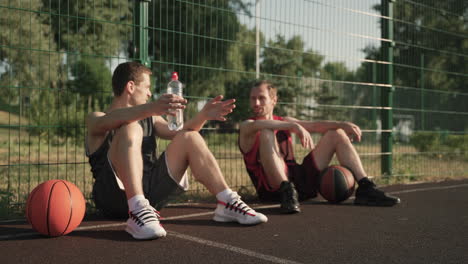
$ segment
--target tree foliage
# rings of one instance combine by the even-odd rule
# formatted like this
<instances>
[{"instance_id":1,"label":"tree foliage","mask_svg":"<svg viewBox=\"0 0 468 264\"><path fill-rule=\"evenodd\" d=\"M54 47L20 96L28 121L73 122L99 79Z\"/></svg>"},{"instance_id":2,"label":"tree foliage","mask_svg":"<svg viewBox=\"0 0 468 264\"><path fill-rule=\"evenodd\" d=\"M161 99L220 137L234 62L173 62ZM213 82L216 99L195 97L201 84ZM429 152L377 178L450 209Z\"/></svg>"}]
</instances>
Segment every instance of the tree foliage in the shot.
<instances>
[{"instance_id":1,"label":"tree foliage","mask_svg":"<svg viewBox=\"0 0 468 264\"><path fill-rule=\"evenodd\" d=\"M394 61L398 66L394 68L395 84L404 86L421 87L424 81L424 89L429 89L458 92L466 92L468 81L467 75L468 67L465 54L468 54L468 40L466 36L468 32L467 22L468 18L468 2L455 0L439 1L435 3L437 9L429 8L425 0L416 0L411 2L401 1L396 1L394 5L395 20L394 25L394 38L395 44ZM378 50L374 47L368 47L365 51L369 57L376 57ZM420 67L426 72L423 80L420 75ZM382 6L376 5L373 9L380 11Z\"/></svg>"},{"instance_id":2,"label":"tree foliage","mask_svg":"<svg viewBox=\"0 0 468 264\"><path fill-rule=\"evenodd\" d=\"M158 75L156 79L161 81L157 83L157 90L163 91L172 71L178 71L181 78L187 85L186 94L196 96L212 96L225 93L225 71L228 67L228 52L230 47L236 40L237 34L241 28L236 12L248 10L246 4L239 0L224 1L206 0L203 5L185 2L159 1L153 1L151 8L162 16L150 16L149 25L157 30L149 30L151 42L149 49L152 59L158 62L153 65L154 70Z\"/></svg>"},{"instance_id":3,"label":"tree foliage","mask_svg":"<svg viewBox=\"0 0 468 264\"><path fill-rule=\"evenodd\" d=\"M7 13L0 16L0 24L3 28L0 31L0 64L4 70L0 74L0 84L2 88L0 92L3 98L7 98L10 103L17 102L21 102L21 97L28 96L32 97L40 89L57 88L64 79L64 74L60 62L63 55L55 53L56 47L55 43L52 39L54 34L46 24L50 17L43 14L25 10L17 9L11 9ZM39 10L42 4L38 1L30 1L30 10ZM21 1L12 1L12 6L20 5Z\"/></svg>"},{"instance_id":4,"label":"tree foliage","mask_svg":"<svg viewBox=\"0 0 468 264\"><path fill-rule=\"evenodd\" d=\"M63 120L63 113L70 111L86 112L105 108L111 93L109 59L122 56L129 60L133 55L126 48L133 37L133 2L125 0L81 1L56 0L32 0L25 4L19 0L11 0L6 13L0 17L0 24L4 30L0 31L0 96L12 106L20 106L21 113L37 124L50 124L53 119ZM249 116L248 93L255 80L256 46L256 30L241 23L240 16L250 17L251 3L239 0L218 1L206 0L202 3L187 1L150 1L149 6L149 51L158 93L165 90L171 71L178 71L182 82L186 84L185 95L196 99L223 94L228 98L237 98L237 107L227 124L231 126ZM324 56L307 46L302 37L297 35L290 38L280 35L268 40L260 33L261 52L259 60L262 79L270 79L278 88L279 103L276 114L282 115L289 114L304 118L337 119L348 117L345 113L330 109L317 110L316 105L360 105L374 96L371 89L356 89L357 82L374 82L376 66L366 61L355 71L349 70L343 62L326 61ZM418 0L410 2L398 1L394 4L395 12L395 84L403 86L420 87L423 81L426 89L466 92L468 65L464 60L468 51L467 31L468 4L453 0L437 3L442 11L422 9L425 1ZM370 60L383 61L381 47L369 46L364 51ZM424 80L417 77L422 66L425 74ZM196 105L189 107L196 112Z\"/></svg>"},{"instance_id":5,"label":"tree foliage","mask_svg":"<svg viewBox=\"0 0 468 264\"><path fill-rule=\"evenodd\" d=\"M72 70L73 80L69 81L69 87L72 93L75 93L79 95L83 98L81 101L83 109L87 112L90 112L95 109L105 109L106 105L105 104L112 95L112 79L111 72L102 59L90 57L84 57L73 64L71 68Z\"/></svg>"},{"instance_id":6,"label":"tree foliage","mask_svg":"<svg viewBox=\"0 0 468 264\"><path fill-rule=\"evenodd\" d=\"M83 130L82 117L67 117L64 113L75 113L93 109L98 105L103 108L105 97L110 88L110 70L104 64L105 57L118 55L122 42L127 40L126 32L131 32L131 27L124 25L130 18L129 2L125 0L101 1L61 1L31 0L25 5L24 1L14 0L8 3L10 7L4 15L0 16L0 24L3 29L0 34L0 95L7 100L11 107L19 106L20 114L28 118L31 124L29 131L34 134L51 133L61 136L70 134L60 130L67 130L74 119L72 128ZM46 129L51 125L62 129ZM94 60L81 54L95 56ZM81 132L73 134L77 137Z\"/></svg>"},{"instance_id":7,"label":"tree foliage","mask_svg":"<svg viewBox=\"0 0 468 264\"><path fill-rule=\"evenodd\" d=\"M312 96L312 84L303 81L303 78L312 78L316 76L316 73L320 71L320 67L324 57L311 49L306 49L305 44L300 36L295 36L287 41L282 35L277 35L275 40L270 40L262 53L261 71L267 73L262 75L273 81L278 88L278 96L280 101L287 104L278 105L277 114L281 115L290 114L295 115L300 117L304 109L304 102L300 102L301 98L307 98ZM296 106L292 105L297 102Z\"/></svg>"},{"instance_id":8,"label":"tree foliage","mask_svg":"<svg viewBox=\"0 0 468 264\"><path fill-rule=\"evenodd\" d=\"M396 105L405 108L413 107L425 110L446 110L460 112L468 112L468 105L458 101L454 94L449 95L444 92L457 92L466 93L468 84L468 65L465 60L468 53L467 25L468 17L468 2L453 0L432 2L430 7L426 1L416 0L414 1L395 1L394 6L394 40L395 44L394 51L394 85L399 87L394 96L394 101ZM462 122L454 122L439 115L426 113L415 115L416 125L423 129L442 127L454 130L465 130L467 125ZM371 81L373 68L378 70L378 76L382 76L381 64L376 67L370 63L363 63L358 71L358 77L364 81ZM369 59L381 61L388 60L382 57L383 51L381 47L369 46L364 51ZM416 98L414 92L410 93L408 87L420 89ZM381 5L377 5L373 8L378 11L382 9ZM410 102L406 100L409 94L413 98ZM427 116L423 127L422 116Z\"/></svg>"},{"instance_id":9,"label":"tree foliage","mask_svg":"<svg viewBox=\"0 0 468 264\"><path fill-rule=\"evenodd\" d=\"M228 72L223 76L225 80L226 98L236 98L236 108L234 112L230 114L228 121L228 125L233 125L238 122L244 120L251 115L249 104L249 95L250 89L253 85L255 80L256 62L256 33L254 29L249 30L246 26L242 25L236 37L236 43L230 46L227 56L228 56L228 62L227 67L232 70ZM260 42L264 42L264 37L260 33Z\"/></svg>"},{"instance_id":10,"label":"tree foliage","mask_svg":"<svg viewBox=\"0 0 468 264\"><path fill-rule=\"evenodd\" d=\"M131 36L133 28L130 26L131 20L131 2L127 0L105 0L101 1L89 0L74 1L64 0L42 0L43 4L42 10L53 14L47 23L53 30L54 41L60 50L96 56L117 56L121 48L122 42L127 42Z\"/></svg>"},{"instance_id":11,"label":"tree foliage","mask_svg":"<svg viewBox=\"0 0 468 264\"><path fill-rule=\"evenodd\" d=\"M320 84L313 94L315 101L323 107L314 111L314 119L325 120L354 120L353 116L349 116L352 114L347 113L346 109L339 109L331 107L334 105L361 105L359 100L353 100L359 97L355 95L358 92L354 89L350 89L354 86L347 82L355 81L355 73L349 70L343 62L326 62L320 70Z\"/></svg>"}]
</instances>

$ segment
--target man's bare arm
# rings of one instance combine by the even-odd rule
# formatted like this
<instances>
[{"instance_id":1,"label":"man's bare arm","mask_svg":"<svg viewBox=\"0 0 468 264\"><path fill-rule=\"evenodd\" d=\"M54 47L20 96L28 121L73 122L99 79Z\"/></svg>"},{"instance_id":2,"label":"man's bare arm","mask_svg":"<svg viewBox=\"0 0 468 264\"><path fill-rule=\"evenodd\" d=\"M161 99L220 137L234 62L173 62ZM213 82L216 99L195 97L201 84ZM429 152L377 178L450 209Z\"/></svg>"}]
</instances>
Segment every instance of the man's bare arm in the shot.
<instances>
[{"instance_id":1,"label":"man's bare arm","mask_svg":"<svg viewBox=\"0 0 468 264\"><path fill-rule=\"evenodd\" d=\"M256 133L264 129L279 130L287 130L297 135L301 141L302 146L308 149L313 149L313 142L311 137L308 131L299 124L295 122L282 121L278 120L248 120L241 123L240 128L240 146L243 152L248 152L254 144Z\"/></svg>"},{"instance_id":2,"label":"man's bare arm","mask_svg":"<svg viewBox=\"0 0 468 264\"><path fill-rule=\"evenodd\" d=\"M231 113L235 107L235 99L222 100L224 96L219 95L214 98L208 101L200 111L195 117L187 121L184 125L184 129L198 131L203 127L207 120L227 121L225 116Z\"/></svg>"},{"instance_id":3,"label":"man's bare arm","mask_svg":"<svg viewBox=\"0 0 468 264\"><path fill-rule=\"evenodd\" d=\"M235 107L235 99L222 100L224 96L220 95L207 102L200 112L197 113L195 117L184 122L183 130L200 131L206 122L206 121L211 120L225 121L226 117L225 116L232 112ZM160 117L154 117L154 123L155 127L158 132L158 136L165 139L172 139L177 133L177 131L172 131L168 129L167 125L167 121Z\"/></svg>"},{"instance_id":4,"label":"man's bare arm","mask_svg":"<svg viewBox=\"0 0 468 264\"><path fill-rule=\"evenodd\" d=\"M294 122L283 121L277 120L249 120L242 122L240 126L240 133L246 137L250 137L254 136L257 132L263 130L263 129L280 130L291 130L295 128L297 128L297 124Z\"/></svg>"},{"instance_id":5,"label":"man's bare arm","mask_svg":"<svg viewBox=\"0 0 468 264\"><path fill-rule=\"evenodd\" d=\"M152 116L156 116L166 114L168 113L169 109L181 109L185 108L186 99L170 94L161 96L158 100L149 103L136 106L116 109L108 113L96 112L91 113L87 116L86 121L88 129L90 135L102 135L111 130L118 128L123 125L143 119Z\"/></svg>"},{"instance_id":6,"label":"man's bare arm","mask_svg":"<svg viewBox=\"0 0 468 264\"><path fill-rule=\"evenodd\" d=\"M359 127L353 123L349 122L331 121L307 121L299 120L295 118L291 117L284 118L290 122L295 122L299 124L305 128L305 129L311 133L319 133L323 134L330 130L343 129L346 133L351 139L355 139L359 142L361 139L362 133Z\"/></svg>"}]
</instances>

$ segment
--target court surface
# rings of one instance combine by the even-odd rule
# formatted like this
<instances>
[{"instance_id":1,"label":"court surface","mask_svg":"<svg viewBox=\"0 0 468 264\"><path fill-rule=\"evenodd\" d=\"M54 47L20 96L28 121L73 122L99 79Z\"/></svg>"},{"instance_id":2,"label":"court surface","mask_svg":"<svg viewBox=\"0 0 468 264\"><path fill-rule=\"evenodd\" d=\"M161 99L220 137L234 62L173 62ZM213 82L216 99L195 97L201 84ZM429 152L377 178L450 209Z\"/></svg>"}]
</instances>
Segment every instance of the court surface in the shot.
<instances>
[{"instance_id":1,"label":"court surface","mask_svg":"<svg viewBox=\"0 0 468 264\"><path fill-rule=\"evenodd\" d=\"M302 213L293 215L279 215L277 205L251 205L269 217L269 223L256 226L245 226L217 223L211 220L214 204L198 204L170 207L160 211L165 218L162 222L168 233L167 237L150 241L136 241L124 231L125 224L121 222L87 218L78 229L65 237L49 238L37 235L25 221L0 221L0 245L1 263L445 263L468 263L468 180L388 186L384 190L401 198L403 203L391 208L354 206L351 199L340 205L331 205L318 198L302 203Z\"/></svg>"}]
</instances>

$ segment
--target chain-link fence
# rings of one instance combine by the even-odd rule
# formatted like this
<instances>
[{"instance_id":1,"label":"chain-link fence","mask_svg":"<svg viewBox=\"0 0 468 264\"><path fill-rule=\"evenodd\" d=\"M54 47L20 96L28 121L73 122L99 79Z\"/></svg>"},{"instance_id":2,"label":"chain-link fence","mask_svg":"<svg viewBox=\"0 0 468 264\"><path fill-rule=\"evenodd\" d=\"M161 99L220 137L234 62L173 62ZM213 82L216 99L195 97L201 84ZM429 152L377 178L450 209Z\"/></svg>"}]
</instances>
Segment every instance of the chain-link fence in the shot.
<instances>
[{"instance_id":1,"label":"chain-link fence","mask_svg":"<svg viewBox=\"0 0 468 264\"><path fill-rule=\"evenodd\" d=\"M185 115L189 119L205 100L218 94L237 99L237 108L226 123L209 122L202 133L218 160L228 182L235 189L251 186L237 144L237 125L249 116L248 92L255 79L269 79L279 87L278 115L286 114L309 120L346 120L358 124L364 132L363 142L356 145L368 173L377 180L398 181L468 176L468 62L468 2L460 0L437 1L433 0L355 0L351 1L331 0L154 0L150 1L106 0L0 0L0 35L0 211L3 217L24 204L28 194L37 184L48 179L60 178L73 181L89 199L93 180L84 152L84 117L88 112L106 109L111 99L111 74L116 65L124 61L139 60L152 68L156 94L164 91L171 71L178 71L190 103ZM202 185L193 183L190 192L204 192ZM296 149L298 158L307 152L298 145Z\"/></svg>"}]
</instances>

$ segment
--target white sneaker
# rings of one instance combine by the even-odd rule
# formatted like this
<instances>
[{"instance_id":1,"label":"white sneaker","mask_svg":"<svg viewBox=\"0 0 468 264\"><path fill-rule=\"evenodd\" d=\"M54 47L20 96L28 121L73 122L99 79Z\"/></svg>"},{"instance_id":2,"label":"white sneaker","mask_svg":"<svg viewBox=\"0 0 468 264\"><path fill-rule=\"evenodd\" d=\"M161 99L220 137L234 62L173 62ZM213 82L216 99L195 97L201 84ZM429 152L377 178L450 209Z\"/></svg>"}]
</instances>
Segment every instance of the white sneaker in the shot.
<instances>
[{"instance_id":1,"label":"white sneaker","mask_svg":"<svg viewBox=\"0 0 468 264\"><path fill-rule=\"evenodd\" d=\"M132 235L136 239L154 239L166 236L166 232L160 223L159 219L160 217L159 212L152 207L147 200L143 200L139 205L136 210L129 212L129 217L125 231Z\"/></svg>"},{"instance_id":2,"label":"white sneaker","mask_svg":"<svg viewBox=\"0 0 468 264\"><path fill-rule=\"evenodd\" d=\"M219 222L237 222L241 224L248 225L253 225L263 223L268 221L268 218L263 214L259 213L252 209L241 200L241 197L234 192L231 202L226 203L218 200L217 208L215 210L213 220Z\"/></svg>"}]
</instances>

